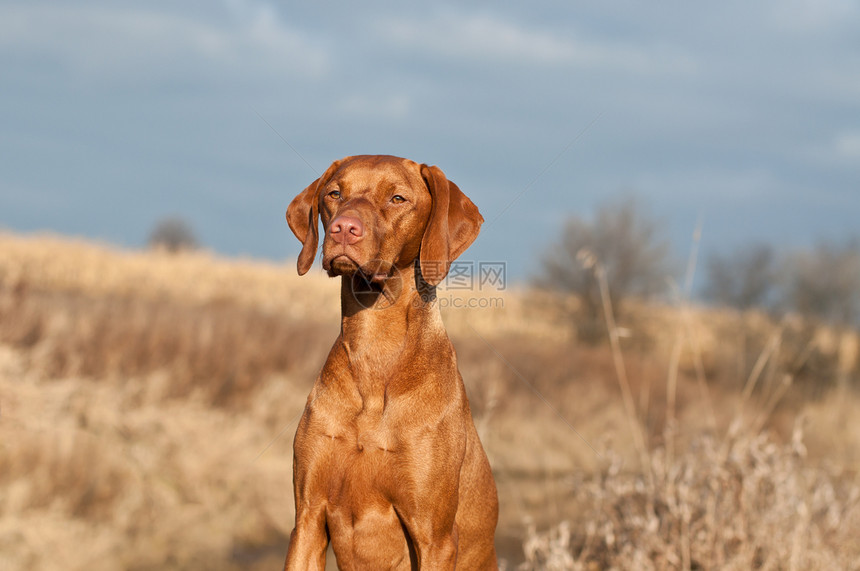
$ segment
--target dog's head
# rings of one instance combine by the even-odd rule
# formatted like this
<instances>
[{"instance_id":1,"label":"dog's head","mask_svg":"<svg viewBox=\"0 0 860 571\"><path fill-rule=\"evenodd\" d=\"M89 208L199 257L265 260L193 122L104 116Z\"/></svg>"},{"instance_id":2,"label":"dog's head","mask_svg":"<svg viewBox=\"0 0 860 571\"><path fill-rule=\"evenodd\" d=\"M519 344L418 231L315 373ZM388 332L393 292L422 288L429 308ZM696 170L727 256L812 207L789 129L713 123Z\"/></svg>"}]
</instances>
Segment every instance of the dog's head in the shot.
<instances>
[{"instance_id":1,"label":"dog's head","mask_svg":"<svg viewBox=\"0 0 860 571\"><path fill-rule=\"evenodd\" d=\"M437 285L447 275L450 265L477 237L483 219L475 205L438 167L419 164L407 159L382 155L366 155L345 158L334 163L291 202L286 215L291 230L304 245L298 259L298 271L301 276L313 265L319 241L318 219L322 220L324 231L322 254L323 267L330 276L362 274L371 283L382 283L396 271L405 269L419 259L422 279L430 285Z\"/></svg>"}]
</instances>

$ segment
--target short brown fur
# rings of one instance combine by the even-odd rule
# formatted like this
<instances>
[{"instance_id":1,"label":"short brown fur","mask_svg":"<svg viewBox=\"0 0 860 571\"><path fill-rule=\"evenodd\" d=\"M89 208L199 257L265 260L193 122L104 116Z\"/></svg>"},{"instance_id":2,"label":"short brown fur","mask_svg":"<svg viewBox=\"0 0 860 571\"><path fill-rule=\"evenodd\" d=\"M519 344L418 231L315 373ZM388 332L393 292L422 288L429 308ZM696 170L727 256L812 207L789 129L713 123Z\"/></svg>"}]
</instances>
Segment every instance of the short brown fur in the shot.
<instances>
[{"instance_id":1,"label":"short brown fur","mask_svg":"<svg viewBox=\"0 0 860 571\"><path fill-rule=\"evenodd\" d=\"M453 569L472 570L497 569L494 535L498 514L497 494L490 466L475 428L453 348L443 326L434 289L446 275L451 262L475 240L483 219L474 205L438 168L391 156L355 156L339 160L292 201L286 215L291 228L304 245L297 266L301 275L311 267L318 246L317 216L325 229L322 251L323 269L341 277L342 329L311 392L294 440L294 484L296 519L285 566L287 570L324 569L327 546L330 540L340 569Z\"/></svg>"}]
</instances>

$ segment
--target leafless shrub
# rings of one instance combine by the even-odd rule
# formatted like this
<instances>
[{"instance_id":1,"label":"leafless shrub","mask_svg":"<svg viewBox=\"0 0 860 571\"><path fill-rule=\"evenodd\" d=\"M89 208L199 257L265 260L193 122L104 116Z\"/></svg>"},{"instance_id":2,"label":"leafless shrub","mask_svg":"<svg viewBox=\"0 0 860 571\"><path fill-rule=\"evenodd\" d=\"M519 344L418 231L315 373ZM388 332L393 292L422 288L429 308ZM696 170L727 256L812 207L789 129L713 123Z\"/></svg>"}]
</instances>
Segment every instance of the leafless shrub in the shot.
<instances>
[{"instance_id":1,"label":"leafless shrub","mask_svg":"<svg viewBox=\"0 0 860 571\"><path fill-rule=\"evenodd\" d=\"M714 254L709 257L706 266L706 284L704 293L707 298L719 304L744 310L765 305L772 295L776 286L777 271L775 254L771 246L764 244L741 247L730 254Z\"/></svg>"},{"instance_id":2,"label":"leafless shrub","mask_svg":"<svg viewBox=\"0 0 860 571\"><path fill-rule=\"evenodd\" d=\"M646 299L665 291L667 280L671 272L669 244L663 234L661 225L634 198L604 203L598 209L592 221L575 216L567 220L558 241L549 247L542 258L540 272L536 279L538 287L576 295L581 305L579 329L584 339L592 339L601 332L601 303L599 286L592 269L581 261L583 254L596 258L605 269L613 304L618 312L623 306L623 301L631 296Z\"/></svg>"},{"instance_id":3,"label":"leafless shrub","mask_svg":"<svg viewBox=\"0 0 860 571\"><path fill-rule=\"evenodd\" d=\"M191 225L186 221L179 217L170 217L162 219L158 222L149 237L148 243L151 248L164 250L173 253L185 250L190 250L198 248L198 243Z\"/></svg>"},{"instance_id":4,"label":"leafless shrub","mask_svg":"<svg viewBox=\"0 0 860 571\"><path fill-rule=\"evenodd\" d=\"M803 251L796 253L789 258L785 272L786 276L785 305L803 315L839 325L860 325L860 240L855 239L842 244L823 242L810 251Z\"/></svg>"}]
</instances>

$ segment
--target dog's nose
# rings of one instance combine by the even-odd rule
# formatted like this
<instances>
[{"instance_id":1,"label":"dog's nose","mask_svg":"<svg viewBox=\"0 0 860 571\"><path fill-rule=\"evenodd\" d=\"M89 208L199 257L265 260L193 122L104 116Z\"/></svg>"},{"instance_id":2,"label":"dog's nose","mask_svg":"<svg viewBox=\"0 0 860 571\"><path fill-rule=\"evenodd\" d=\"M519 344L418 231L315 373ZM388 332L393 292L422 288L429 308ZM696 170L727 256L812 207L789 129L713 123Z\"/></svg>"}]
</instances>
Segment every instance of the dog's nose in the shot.
<instances>
[{"instance_id":1,"label":"dog's nose","mask_svg":"<svg viewBox=\"0 0 860 571\"><path fill-rule=\"evenodd\" d=\"M364 234L364 229L361 220L355 217L347 216L338 216L333 220L329 229L329 235L337 242L344 245L352 245L361 240Z\"/></svg>"}]
</instances>

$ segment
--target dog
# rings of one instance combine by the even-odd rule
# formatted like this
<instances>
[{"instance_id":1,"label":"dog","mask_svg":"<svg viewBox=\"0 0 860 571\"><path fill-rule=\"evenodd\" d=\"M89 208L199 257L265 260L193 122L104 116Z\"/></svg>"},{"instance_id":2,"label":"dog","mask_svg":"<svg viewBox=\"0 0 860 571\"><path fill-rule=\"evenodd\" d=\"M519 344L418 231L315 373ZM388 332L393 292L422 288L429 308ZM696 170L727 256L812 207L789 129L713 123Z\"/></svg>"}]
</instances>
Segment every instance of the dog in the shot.
<instances>
[{"instance_id":1,"label":"dog","mask_svg":"<svg viewBox=\"0 0 860 571\"><path fill-rule=\"evenodd\" d=\"M319 243L318 222L323 226L322 267L331 277L341 276L342 329L310 393L295 436L293 481L296 513L285 570L323 570L330 540L339 569L497 570L494 535L498 517L498 498L491 468L475 427L454 350L444 328L435 289L445 277L452 262L476 239L483 219L476 206L439 168L388 155L362 155L338 160L290 202L286 215L289 227L303 245L296 265L301 276L313 265Z\"/></svg>"}]
</instances>

